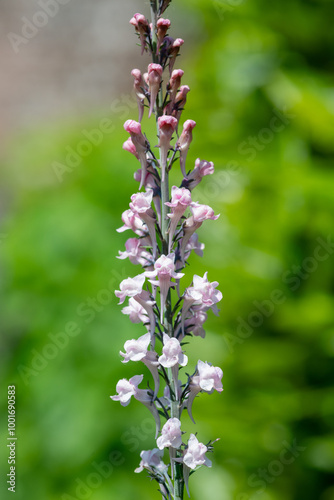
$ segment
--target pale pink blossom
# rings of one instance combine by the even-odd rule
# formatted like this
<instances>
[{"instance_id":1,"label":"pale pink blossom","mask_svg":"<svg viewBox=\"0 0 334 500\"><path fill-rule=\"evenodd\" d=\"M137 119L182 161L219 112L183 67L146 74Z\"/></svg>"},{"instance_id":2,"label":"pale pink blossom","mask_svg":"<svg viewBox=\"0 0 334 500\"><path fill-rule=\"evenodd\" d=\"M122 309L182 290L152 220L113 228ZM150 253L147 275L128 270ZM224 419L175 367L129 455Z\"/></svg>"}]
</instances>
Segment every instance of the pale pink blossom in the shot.
<instances>
[{"instance_id":1,"label":"pale pink blossom","mask_svg":"<svg viewBox=\"0 0 334 500\"><path fill-rule=\"evenodd\" d=\"M131 74L134 78L134 89L136 96L138 107L138 122L141 122L143 115L144 111L145 89L146 86L140 71L139 69L133 69L131 73Z\"/></svg>"},{"instance_id":2,"label":"pale pink blossom","mask_svg":"<svg viewBox=\"0 0 334 500\"><path fill-rule=\"evenodd\" d=\"M129 361L138 361L142 360L146 356L150 342L150 334L146 333L137 339L127 340L124 345L125 354L121 350L120 353L124 358L123 363L127 363Z\"/></svg>"},{"instance_id":3,"label":"pale pink blossom","mask_svg":"<svg viewBox=\"0 0 334 500\"><path fill-rule=\"evenodd\" d=\"M185 454L183 458L183 463L189 468L193 470L198 466L202 465L206 465L208 467L212 467L212 462L204 455L208 450L206 446L202 443L200 443L194 434L190 434L190 437L188 441L188 446Z\"/></svg>"},{"instance_id":4,"label":"pale pink blossom","mask_svg":"<svg viewBox=\"0 0 334 500\"><path fill-rule=\"evenodd\" d=\"M139 35L142 49L141 52L142 55L145 49L146 40L146 37L150 30L148 21L147 20L144 15L143 15L139 13L134 14L134 15L129 22L134 26Z\"/></svg>"},{"instance_id":5,"label":"pale pink blossom","mask_svg":"<svg viewBox=\"0 0 334 500\"><path fill-rule=\"evenodd\" d=\"M164 463L162 459L165 451L155 448L151 450L143 450L140 454L141 459L139 467L135 469L135 472L138 473L142 472L145 469L150 470L148 471L157 470L163 473L168 467Z\"/></svg>"},{"instance_id":6,"label":"pale pink blossom","mask_svg":"<svg viewBox=\"0 0 334 500\"><path fill-rule=\"evenodd\" d=\"M183 233L181 245L180 249L180 253L182 262L184 262L184 257L187 245L189 240L194 233L202 224L206 220L217 220L220 215L215 215L213 209L207 205L200 204L197 202L193 202L190 207L192 215L185 220L183 226Z\"/></svg>"},{"instance_id":7,"label":"pale pink blossom","mask_svg":"<svg viewBox=\"0 0 334 500\"><path fill-rule=\"evenodd\" d=\"M192 131L196 125L196 122L193 120L187 120L183 126L183 130L176 144L176 145L180 152L180 161L181 171L184 177L186 177L186 171L185 169L186 159L190 145L192 141Z\"/></svg>"},{"instance_id":8,"label":"pale pink blossom","mask_svg":"<svg viewBox=\"0 0 334 500\"><path fill-rule=\"evenodd\" d=\"M125 307L122 309L122 313L126 315L129 315L129 318L132 323L145 323L148 319L145 308L136 300L130 296L129 301L129 305Z\"/></svg>"},{"instance_id":9,"label":"pale pink blossom","mask_svg":"<svg viewBox=\"0 0 334 500\"><path fill-rule=\"evenodd\" d=\"M175 273L175 254L170 254L167 256L163 255L155 262L154 267L154 271L146 271L145 275L154 286L159 286L160 288L161 305L160 308L160 320L162 324L163 319L164 309L168 291L171 286L175 286L171 279L179 279L183 277L185 273ZM157 280L153 280L154 277L157 277Z\"/></svg>"},{"instance_id":10,"label":"pale pink blossom","mask_svg":"<svg viewBox=\"0 0 334 500\"><path fill-rule=\"evenodd\" d=\"M160 155L161 177L161 181L164 182L165 176L165 172L167 164L167 158L168 152L171 147L170 143L172 136L175 131L177 127L177 121L175 117L165 115L158 118L159 139Z\"/></svg>"},{"instance_id":11,"label":"pale pink blossom","mask_svg":"<svg viewBox=\"0 0 334 500\"><path fill-rule=\"evenodd\" d=\"M115 294L120 300L119 304L123 303L126 297L132 297L144 308L147 313L150 322L150 326L151 340L153 339L155 330L155 317L153 309L153 305L156 303L151 299L150 293L145 290L142 290L145 280L145 276L142 274L132 278L128 278L124 280L120 283L120 290L116 290Z\"/></svg>"},{"instance_id":12,"label":"pale pink blossom","mask_svg":"<svg viewBox=\"0 0 334 500\"><path fill-rule=\"evenodd\" d=\"M158 434L160 429L160 419L158 411L152 400L152 393L147 390L139 389L138 386L143 380L143 375L136 375L129 379L122 379L118 382L116 386L116 390L118 394L114 396L109 396L112 400L120 402L122 406L127 406L130 402L132 396L139 401L145 405L150 411L154 417L156 424L156 438Z\"/></svg>"},{"instance_id":13,"label":"pale pink blossom","mask_svg":"<svg viewBox=\"0 0 334 500\"><path fill-rule=\"evenodd\" d=\"M204 243L199 242L198 235L197 233L194 233L189 239L186 246L185 251L185 259L187 260L192 250L196 254L201 257L203 257L203 251L205 247Z\"/></svg>"},{"instance_id":14,"label":"pale pink blossom","mask_svg":"<svg viewBox=\"0 0 334 500\"><path fill-rule=\"evenodd\" d=\"M154 109L154 108L160 87L161 82L162 78L163 69L161 65L153 63L148 65L148 80L150 96L150 100L149 117L150 117Z\"/></svg>"},{"instance_id":15,"label":"pale pink blossom","mask_svg":"<svg viewBox=\"0 0 334 500\"><path fill-rule=\"evenodd\" d=\"M180 365L181 366L186 366L188 361L188 357L183 354L181 346L179 340L174 337L170 337L164 333L163 336L163 347L162 351L163 353L159 358L159 363L166 368L169 368Z\"/></svg>"},{"instance_id":16,"label":"pale pink blossom","mask_svg":"<svg viewBox=\"0 0 334 500\"><path fill-rule=\"evenodd\" d=\"M194 336L199 336L203 338L205 338L205 331L202 325L206 322L207 318L207 313L201 310L198 310L193 312L192 316L185 321L185 328L188 332L192 332Z\"/></svg>"},{"instance_id":17,"label":"pale pink blossom","mask_svg":"<svg viewBox=\"0 0 334 500\"><path fill-rule=\"evenodd\" d=\"M123 252L119 251L119 256L116 258L123 260L127 258L135 265L139 264L143 266L148 264L152 258L151 254L142 246L147 244L148 242L145 241L145 239L129 238L125 243L126 251Z\"/></svg>"},{"instance_id":18,"label":"pale pink blossom","mask_svg":"<svg viewBox=\"0 0 334 500\"><path fill-rule=\"evenodd\" d=\"M159 449L161 450L167 447L179 448L182 444L181 421L177 418L170 418L165 424L162 428L161 432L161 436L157 440L157 444Z\"/></svg>"},{"instance_id":19,"label":"pale pink blossom","mask_svg":"<svg viewBox=\"0 0 334 500\"><path fill-rule=\"evenodd\" d=\"M130 402L132 396L141 398L142 394L139 392L138 385L143 381L143 375L136 375L129 379L120 379L116 386L116 390L118 394L114 396L110 396L112 400L120 402L122 406L127 406Z\"/></svg>"},{"instance_id":20,"label":"pale pink blossom","mask_svg":"<svg viewBox=\"0 0 334 500\"><path fill-rule=\"evenodd\" d=\"M130 229L137 234L141 236L147 232L147 227L146 225L139 216L130 209L129 209L122 213L122 220L124 224L124 225L116 230L118 233L123 232L129 229Z\"/></svg>"},{"instance_id":21,"label":"pale pink blossom","mask_svg":"<svg viewBox=\"0 0 334 500\"><path fill-rule=\"evenodd\" d=\"M146 154L149 148L149 144L145 137L142 133L140 123L133 120L127 120L124 124L124 128L130 135L133 143L136 149L139 160L141 165L142 173L142 179L141 184L139 189L141 189L146 175L147 165L147 158Z\"/></svg>"},{"instance_id":22,"label":"pale pink blossom","mask_svg":"<svg viewBox=\"0 0 334 500\"><path fill-rule=\"evenodd\" d=\"M134 278L128 278L124 280L120 283L120 290L115 290L115 294L120 300L119 304L123 303L126 297L134 297L141 294L142 290L145 280L145 274L135 276Z\"/></svg>"},{"instance_id":23,"label":"pale pink blossom","mask_svg":"<svg viewBox=\"0 0 334 500\"><path fill-rule=\"evenodd\" d=\"M191 195L190 191L185 188L178 188L177 186L173 186L171 192L171 201L164 203L173 210L166 216L171 219L169 230L169 253L171 250L172 244L175 231L180 219L183 215L187 208L192 204Z\"/></svg>"},{"instance_id":24,"label":"pale pink blossom","mask_svg":"<svg viewBox=\"0 0 334 500\"><path fill-rule=\"evenodd\" d=\"M213 162L211 162L197 158L195 162L195 166L188 176L184 178L182 184L190 190L194 189L194 187L198 185L201 181L204 176L211 175L214 173L214 166Z\"/></svg>"},{"instance_id":25,"label":"pale pink blossom","mask_svg":"<svg viewBox=\"0 0 334 500\"><path fill-rule=\"evenodd\" d=\"M153 400L154 400L158 392L159 388L159 384L160 380L157 366L159 365L157 353L153 351L148 351L148 349L151 339L150 333L146 333L137 340L133 339L125 342L124 346L125 354L121 350L120 353L124 358L123 363L127 363L129 361L142 361L149 369L152 375L154 382L155 387L154 391Z\"/></svg>"},{"instance_id":26,"label":"pale pink blossom","mask_svg":"<svg viewBox=\"0 0 334 500\"><path fill-rule=\"evenodd\" d=\"M208 363L200 360L197 362L196 373L190 380L189 389L189 394L186 402L188 413L192 421L195 423L192 414L192 405L195 397L202 391L207 392L210 394L215 390L218 392L222 392L223 390L222 382L223 372L220 367L215 367Z\"/></svg>"},{"instance_id":27,"label":"pale pink blossom","mask_svg":"<svg viewBox=\"0 0 334 500\"><path fill-rule=\"evenodd\" d=\"M142 192L131 195L130 209L144 221L148 229L151 240L153 252L153 256L155 259L157 243L156 242L156 232L155 225L156 221L154 212L151 206L152 201L153 197L153 191L148 191L144 193Z\"/></svg>"}]
</instances>

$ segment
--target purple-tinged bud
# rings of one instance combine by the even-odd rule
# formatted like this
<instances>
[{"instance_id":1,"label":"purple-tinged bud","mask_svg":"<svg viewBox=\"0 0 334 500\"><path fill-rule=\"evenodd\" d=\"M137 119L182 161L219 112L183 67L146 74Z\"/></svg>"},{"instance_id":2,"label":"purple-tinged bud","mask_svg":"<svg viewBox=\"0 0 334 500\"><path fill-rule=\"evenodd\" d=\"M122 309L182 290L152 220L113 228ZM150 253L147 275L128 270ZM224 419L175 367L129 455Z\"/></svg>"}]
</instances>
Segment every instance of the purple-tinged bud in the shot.
<instances>
[{"instance_id":1,"label":"purple-tinged bud","mask_svg":"<svg viewBox=\"0 0 334 500\"><path fill-rule=\"evenodd\" d=\"M139 34L141 43L142 51L141 49L141 53L142 55L145 49L146 39L147 34L150 33L150 29L149 24L145 16L139 13L135 13L129 22L135 27L137 33Z\"/></svg>"},{"instance_id":2,"label":"purple-tinged bud","mask_svg":"<svg viewBox=\"0 0 334 500\"><path fill-rule=\"evenodd\" d=\"M134 78L134 89L136 96L138 107L138 112L139 114L138 121L141 122L143 116L144 110L144 103L145 95L144 91L146 86L140 71L139 69L133 69L131 73L131 74Z\"/></svg>"},{"instance_id":3,"label":"purple-tinged bud","mask_svg":"<svg viewBox=\"0 0 334 500\"><path fill-rule=\"evenodd\" d=\"M141 183L139 189L143 186L146 175L147 167L147 160L146 153L149 148L149 144L145 137L142 133L140 123L133 120L127 120L124 124L124 128L130 135L137 152L139 160L141 164L142 174L142 178Z\"/></svg>"},{"instance_id":4,"label":"purple-tinged bud","mask_svg":"<svg viewBox=\"0 0 334 500\"><path fill-rule=\"evenodd\" d=\"M172 44L169 48L168 54L169 56L169 67L170 75L171 75L173 70L177 55L179 54L180 48L184 43L184 39L178 38L174 40Z\"/></svg>"},{"instance_id":5,"label":"purple-tinged bud","mask_svg":"<svg viewBox=\"0 0 334 500\"><path fill-rule=\"evenodd\" d=\"M180 152L180 161L181 171L184 177L186 177L186 173L185 168L186 159L190 145L192 141L192 130L196 127L196 122L193 120L187 120L183 126L183 130L176 144L176 145Z\"/></svg>"},{"instance_id":6,"label":"purple-tinged bud","mask_svg":"<svg viewBox=\"0 0 334 500\"><path fill-rule=\"evenodd\" d=\"M160 157L161 167L161 179L164 183L165 176L165 172L167 164L167 158L168 152L171 147L170 143L172 136L175 131L177 127L177 120L173 117L164 115L158 118L159 138L159 143L161 158Z\"/></svg>"},{"instance_id":7,"label":"purple-tinged bud","mask_svg":"<svg viewBox=\"0 0 334 500\"><path fill-rule=\"evenodd\" d=\"M150 97L150 101L149 118L154 110L154 106L156 102L157 96L159 91L162 78L163 69L161 65L152 63L148 67L148 77Z\"/></svg>"},{"instance_id":8,"label":"purple-tinged bud","mask_svg":"<svg viewBox=\"0 0 334 500\"><path fill-rule=\"evenodd\" d=\"M180 88L181 83L181 79L184 74L184 71L180 69L176 69L178 70L173 70L168 84L168 88L170 96L170 100L172 105L174 104L178 89Z\"/></svg>"}]
</instances>

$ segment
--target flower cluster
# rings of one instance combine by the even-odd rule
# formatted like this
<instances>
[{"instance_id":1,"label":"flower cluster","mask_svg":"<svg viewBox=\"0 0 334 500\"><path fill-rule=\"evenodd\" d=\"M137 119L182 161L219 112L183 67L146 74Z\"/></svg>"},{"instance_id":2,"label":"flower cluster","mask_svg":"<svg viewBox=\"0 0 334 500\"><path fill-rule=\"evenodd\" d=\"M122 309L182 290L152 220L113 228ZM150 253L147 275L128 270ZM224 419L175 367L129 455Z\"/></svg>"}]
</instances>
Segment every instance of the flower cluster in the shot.
<instances>
[{"instance_id":1,"label":"flower cluster","mask_svg":"<svg viewBox=\"0 0 334 500\"><path fill-rule=\"evenodd\" d=\"M121 305L128 299L122 311L134 323L143 323L144 333L137 339L127 340L121 353L123 364L130 361L143 363L150 371L152 378L146 389L139 387L143 380L143 375L136 375L129 379L121 379L116 386L117 394L110 397L125 407L129 404L132 396L146 406L154 417L156 424L156 448L142 451L140 464L136 471L148 470L150 477L158 481L163 498L181 500L185 486L189 495L188 480L190 472L203 465L212 466L205 454L213 448L200 442L193 433L184 443L181 428L181 414L186 409L193 422L192 407L195 397L202 392L222 391L222 370L206 362L198 361L193 375L182 378L182 371L188 364L188 358L184 351L184 338L194 336L205 337L204 325L210 310L217 315L219 311L217 305L223 298L216 281L209 281L207 272L188 278L184 271L191 253L202 256L204 247L199 241L196 231L209 220L214 221L219 217L210 206L198 203L191 193L206 175L214 174L214 163L197 158L192 169L187 164L188 152L192 142L196 122L188 119L182 123L182 116L190 88L182 83L183 71L174 67L184 40L169 36L170 21L161 17L171 1L151 0L152 23L144 15L136 13L130 21L139 37L142 54L149 53L153 59L143 74L138 68L132 71L134 90L138 105L138 121L128 119L123 126L129 135L122 146L124 150L131 153L139 163L133 178L139 183L138 192L132 195L128 209L122 213L123 226L117 232L131 231L133 236L125 242L125 250L119 252L118 259L127 259L142 269L134 277L123 280L115 293ZM154 148L142 130L141 123L146 109L148 117L155 116L158 134L158 145ZM177 162L183 179L179 186L173 184L169 192L169 178L172 168ZM163 462L165 447L169 452L169 466ZM162 427L160 416L167 420ZM163 395L158 394L163 384Z\"/></svg>"}]
</instances>

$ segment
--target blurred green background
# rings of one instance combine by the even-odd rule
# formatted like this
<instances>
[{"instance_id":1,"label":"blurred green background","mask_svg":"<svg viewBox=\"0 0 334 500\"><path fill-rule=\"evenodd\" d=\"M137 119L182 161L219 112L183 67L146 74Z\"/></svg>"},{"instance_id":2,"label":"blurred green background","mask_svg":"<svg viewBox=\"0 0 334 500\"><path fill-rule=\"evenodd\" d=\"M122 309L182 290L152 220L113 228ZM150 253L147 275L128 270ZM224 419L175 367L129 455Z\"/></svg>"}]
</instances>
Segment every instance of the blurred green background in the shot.
<instances>
[{"instance_id":1,"label":"blurred green background","mask_svg":"<svg viewBox=\"0 0 334 500\"><path fill-rule=\"evenodd\" d=\"M216 175L203 181L194 198L211 205L222 217L201 227L199 237L207 245L203 259L192 255L186 279L209 270L209 280L218 280L224 297L219 318L209 315L206 339L194 338L187 350L191 370L199 358L224 369L224 393L198 397L193 406L200 441L221 438L215 446L212 469L203 468L191 478L191 497L195 500L333 500L334 444L334 382L333 231L334 182L333 166L334 98L333 79L334 59L333 2L329 0L226 0L174 0L167 16L172 20L171 36L185 38L184 50L176 65L186 70L183 82L191 88L183 118L198 121L188 159L190 167L198 156L215 162ZM141 336L143 327L131 324L118 307L113 291L124 277L137 275L139 268L114 258L130 234L114 232L121 224L120 218L138 184L132 178L136 162L120 147L127 137L122 126L124 119L137 117L134 99L90 111L85 116L53 120L13 133L2 156L1 293L2 400L1 498L7 498L6 385L17 384L17 498L21 500L118 499L152 499L161 498L144 472L135 476L140 450L154 447L153 424L149 412L134 399L126 409L110 400L119 379L148 371L138 364L121 365L119 353L126 339ZM102 139L84 151L84 129L93 138L93 130L107 126L106 117L112 121L112 131L104 129ZM136 65L143 69L149 60L147 55L140 59L131 28L124 23L119 42L132 36ZM127 71L121 75L124 95L130 95L132 61L124 62ZM69 150L82 151L71 166L64 160ZM195 427L184 414L184 431L194 432ZM137 2L137 10L149 15L147 2ZM144 129L153 132L153 126L144 119Z\"/></svg>"}]
</instances>

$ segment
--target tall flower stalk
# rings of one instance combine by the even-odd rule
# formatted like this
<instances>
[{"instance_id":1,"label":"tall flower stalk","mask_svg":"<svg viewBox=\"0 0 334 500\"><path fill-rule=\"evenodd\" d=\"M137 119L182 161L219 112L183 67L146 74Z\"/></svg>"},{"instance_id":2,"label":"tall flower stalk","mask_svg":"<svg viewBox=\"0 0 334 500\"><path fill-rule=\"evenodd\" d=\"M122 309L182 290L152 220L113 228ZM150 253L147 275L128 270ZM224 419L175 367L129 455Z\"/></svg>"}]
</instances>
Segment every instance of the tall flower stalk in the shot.
<instances>
[{"instance_id":1,"label":"tall flower stalk","mask_svg":"<svg viewBox=\"0 0 334 500\"><path fill-rule=\"evenodd\" d=\"M210 282L206 272L203 277L195 275L185 288L181 280L188 280L183 271L192 252L202 256L204 246L198 239L196 232L205 221L218 219L211 207L192 200L192 191L206 175L214 174L214 163L197 158L193 169L188 170L187 155L192 139L192 132L196 124L193 120L186 120L181 127L181 120L189 89L188 85L181 85L184 72L180 69L174 69L183 40L169 36L170 21L161 17L172 0L150 0L151 21L137 12L130 21L138 35L142 54L150 53L152 60L144 74L137 68L131 72L138 104L138 121L128 119L123 128L130 134L122 147L134 155L140 166L134 177L139 183L139 191L131 196L130 208L122 214L123 225L118 232L130 230L136 235L125 242L125 250L118 255L120 259L129 258L133 264L141 266L142 272L134 277L123 280L115 293L121 304L128 298L128 305L121 310L134 323L143 323L146 332L137 339L126 340L122 354L124 364L130 361L141 362L150 370L153 382L147 389L139 388L144 376L140 375L120 380L116 385L117 395L110 397L124 406L129 404L132 396L146 406L156 420L156 448L142 451L140 464L135 472L148 471L150 477L158 482L163 500L183 500L185 487L189 496L188 481L189 475L203 465L211 467L211 462L205 454L213 450L213 441L203 445L192 432L185 443L181 426L181 415L186 409L193 423L192 403L200 392L222 391L222 370L206 362L198 361L192 375L181 375L188 363L188 358L183 351L185 338L193 336L205 337L204 325L209 310L218 315L217 303L223 298L216 281ZM146 107L148 111L148 117L155 116L159 144L154 149L140 126ZM178 164L183 177L181 185L170 187L170 173ZM169 452L166 464L163 459L166 447Z\"/></svg>"}]
</instances>

